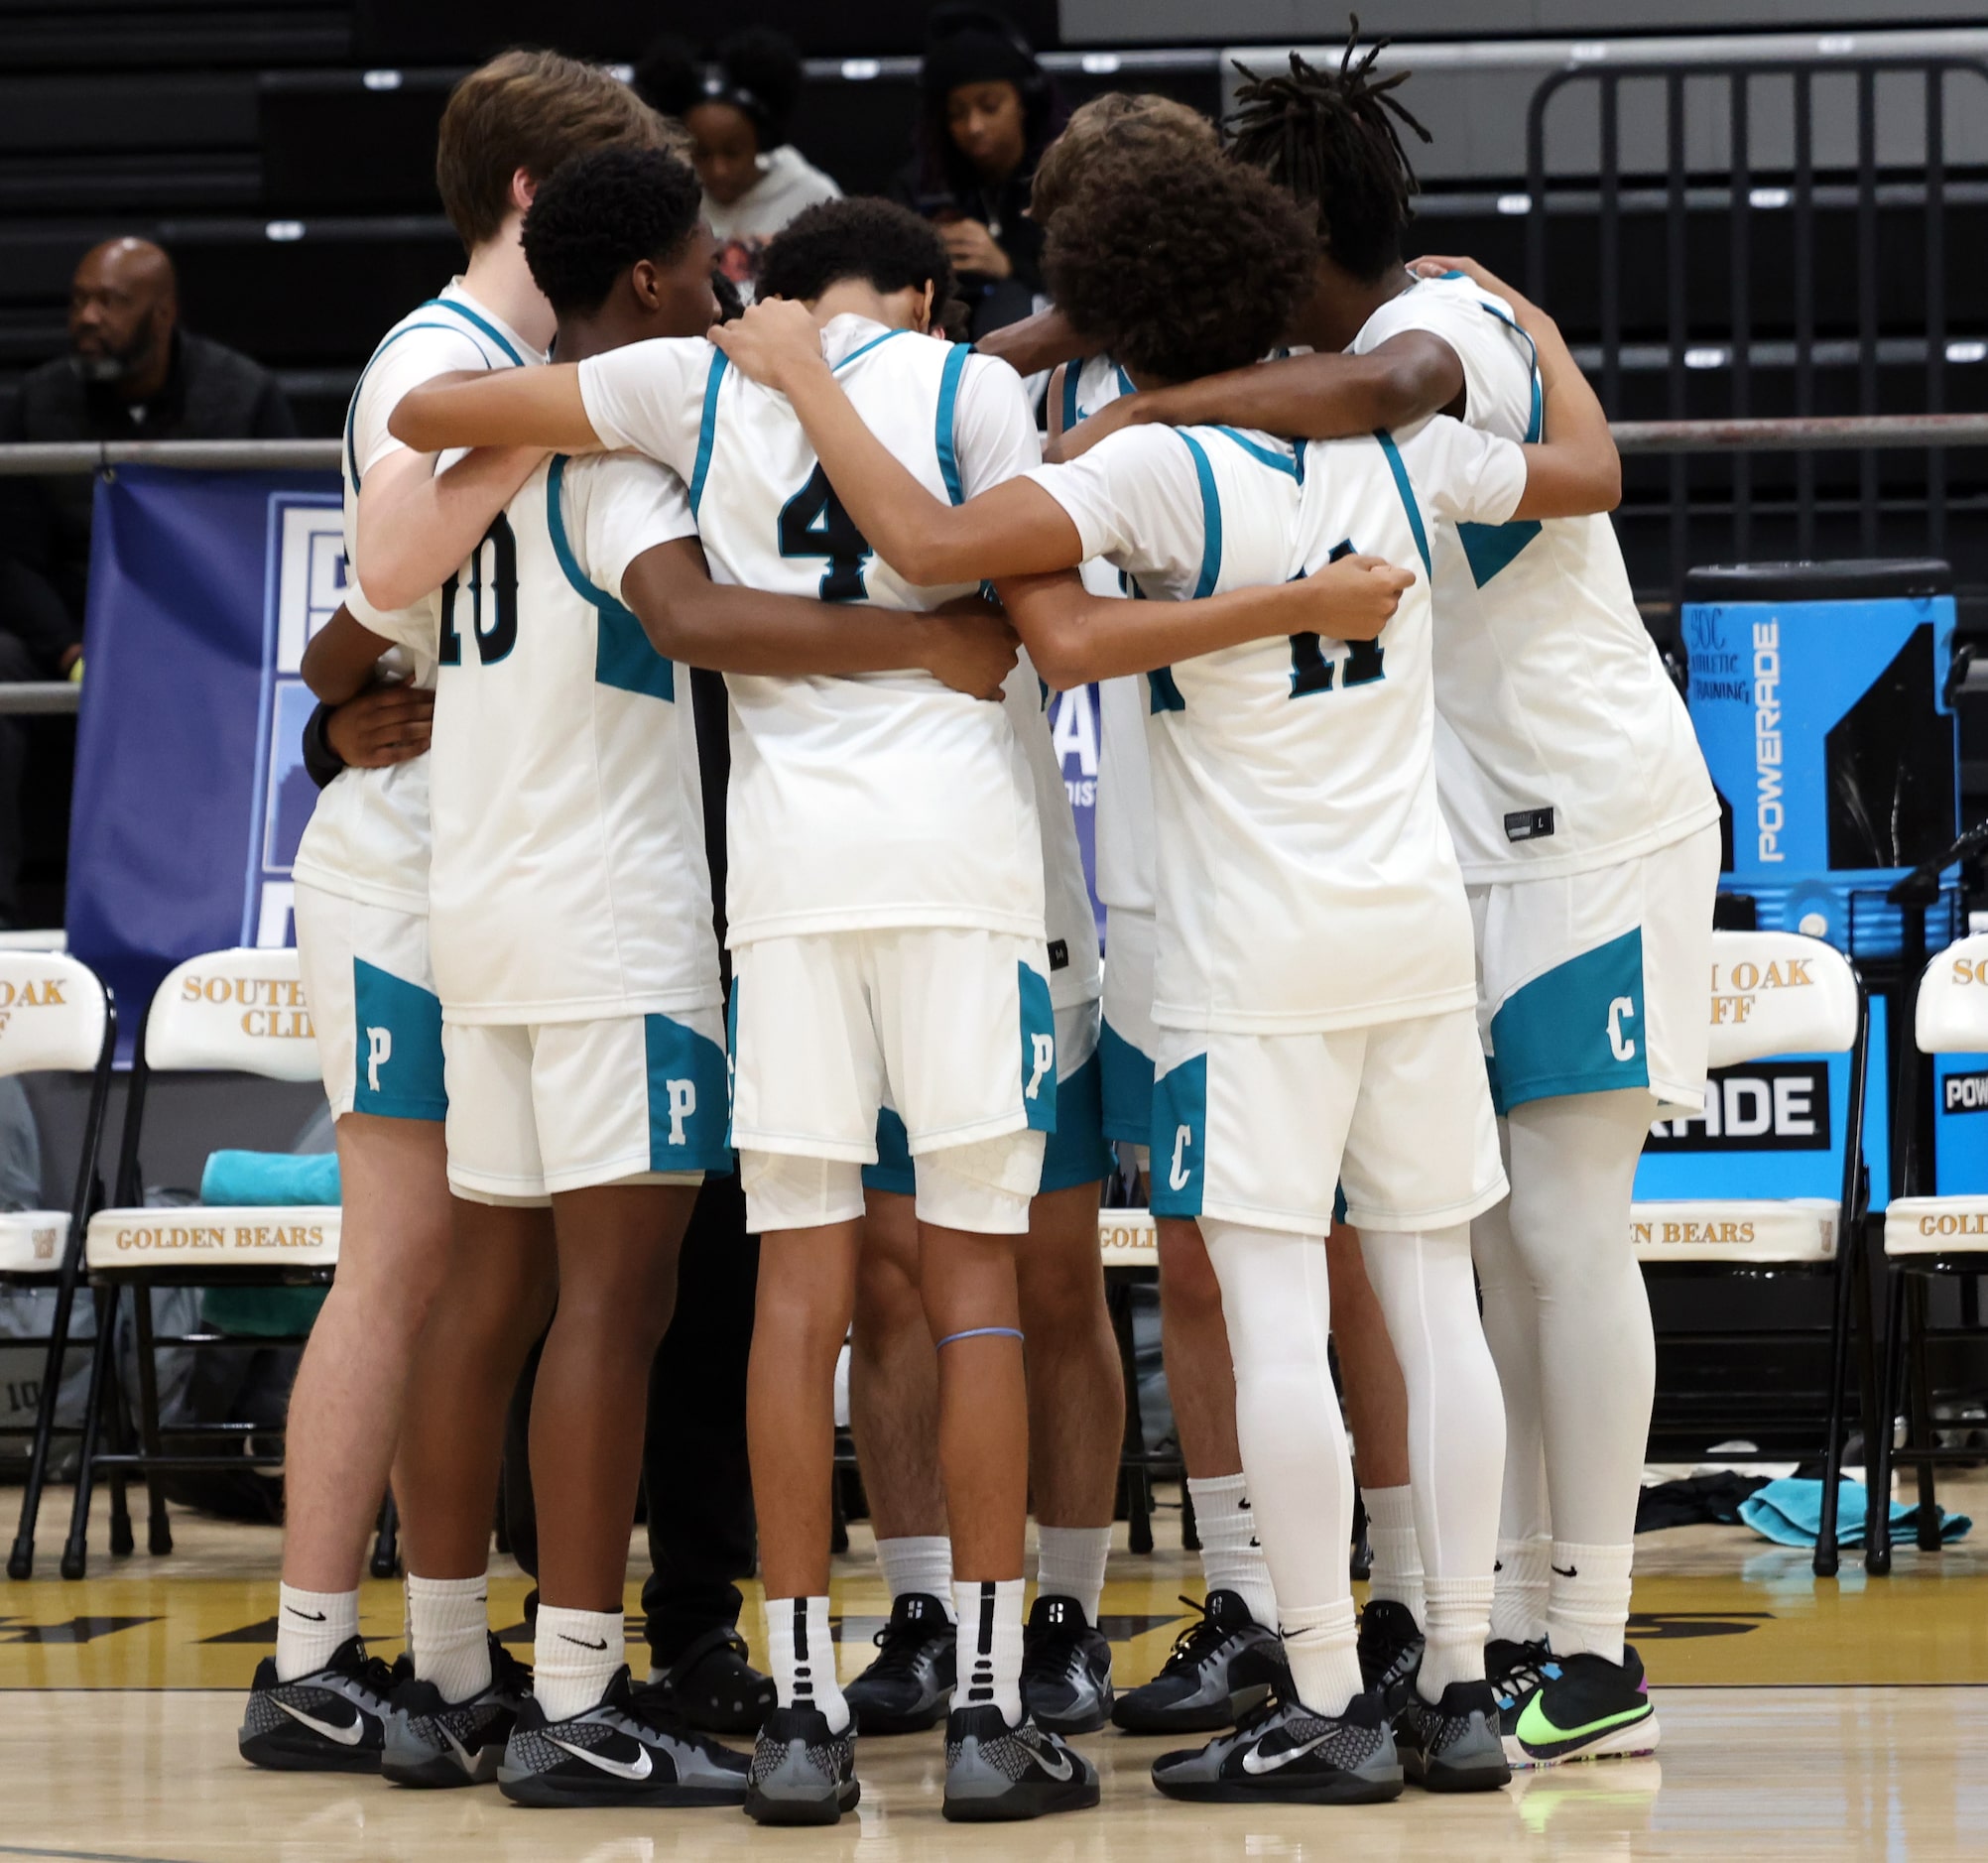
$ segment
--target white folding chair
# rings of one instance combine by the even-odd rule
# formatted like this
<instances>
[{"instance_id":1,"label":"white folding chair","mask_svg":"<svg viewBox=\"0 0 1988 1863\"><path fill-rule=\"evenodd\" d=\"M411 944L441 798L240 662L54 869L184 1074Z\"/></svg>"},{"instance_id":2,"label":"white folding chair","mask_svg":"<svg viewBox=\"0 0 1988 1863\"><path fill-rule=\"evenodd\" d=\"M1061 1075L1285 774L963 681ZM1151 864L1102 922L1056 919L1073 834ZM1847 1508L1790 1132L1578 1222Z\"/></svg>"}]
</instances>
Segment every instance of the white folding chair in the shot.
<instances>
[{"instance_id":1,"label":"white folding chair","mask_svg":"<svg viewBox=\"0 0 1988 1863\"><path fill-rule=\"evenodd\" d=\"M1799 1274L1833 1280L1822 1512L1813 1563L1819 1576L1837 1570L1837 1491L1843 1451L1843 1403L1855 1304L1860 1346L1860 1390L1868 1458L1872 1428L1870 1290L1860 1267L1867 1191L1862 1146L1869 1008L1862 979L1844 954L1817 939L1782 932L1715 932L1713 937L1709 1064L1716 1070L1780 1056L1849 1055L1848 1087L1843 1096L1843 1169L1836 1195L1772 1197L1718 1195L1639 1201L1632 1206L1632 1237L1646 1274L1700 1277L1725 1273L1753 1277ZM1785 1328L1772 1331L1664 1332L1667 1347L1773 1346L1789 1336ZM1751 1435L1760 1428L1757 1406L1725 1412L1712 1407L1692 1414L1693 1428Z\"/></svg>"},{"instance_id":2,"label":"white folding chair","mask_svg":"<svg viewBox=\"0 0 1988 1863\"><path fill-rule=\"evenodd\" d=\"M1880 1412L1888 1423L1897 1413L1905 1383L1906 1441L1894 1447L1890 1426L1881 1429L1880 1454L1873 1494L1889 1498L1894 1465L1916 1468L1919 1488L1919 1546L1932 1552L1941 1544L1933 1472L1939 1461L1978 1461L1979 1449L1938 1446L1933 1437L1927 1345L1946 1338L1980 1338L1981 1328L1936 1326L1928 1323L1926 1295L1931 1278L1988 1275L1988 1188L1942 1194L1927 1188L1936 1179L1936 1160L1927 1157L1914 1133L1906 1143L1902 1177L1904 1192L1886 1211L1883 1240L1887 1282L1886 1356ZM1988 1052L1988 933L1963 937L1929 961L1919 983L1913 1049L1902 1057L1902 1069L1919 1069L1921 1056ZM1891 1550L1889 1508L1874 1508L1869 1538L1876 1570L1888 1569Z\"/></svg>"},{"instance_id":3,"label":"white folding chair","mask_svg":"<svg viewBox=\"0 0 1988 1863\"><path fill-rule=\"evenodd\" d=\"M26 1342L45 1345L46 1357L32 1427L7 1426L0 1434L32 1436L32 1445L20 1518L8 1564L8 1577L20 1581L32 1576L36 1526L48 1470L75 1294L82 1269L84 1227L97 1192L97 1165L116 1046L116 1016L109 992L85 965L60 952L0 947L0 1076L40 1071L62 1071L92 1076L70 1204L66 1210L33 1210L0 1214L0 1284L55 1292L55 1307L47 1337Z\"/></svg>"},{"instance_id":4,"label":"white folding chair","mask_svg":"<svg viewBox=\"0 0 1988 1863\"><path fill-rule=\"evenodd\" d=\"M164 1339L153 1333L151 1290L156 1287L325 1286L336 1264L341 1216L337 1205L146 1208L139 1151L149 1083L158 1072L235 1072L300 1083L320 1078L318 1055L294 948L234 948L190 957L168 974L152 998L138 1036L112 1206L90 1219L83 1252L91 1286L99 1291L98 1334L72 1519L62 1567L64 1578L83 1575L91 1487L100 1470L119 1480L139 1475L148 1482L150 1551L164 1554L173 1547L164 1499L152 1471L179 1468L280 1466L280 1454L243 1453L249 1424L181 1424L162 1433L155 1357L159 1345L199 1349L232 1342L208 1331ZM114 1373L114 1327L123 1291L132 1289L137 1352L141 1442L137 1451L99 1451L97 1438ZM161 1436L230 1438L234 1448L225 1454L166 1451Z\"/></svg>"}]
</instances>

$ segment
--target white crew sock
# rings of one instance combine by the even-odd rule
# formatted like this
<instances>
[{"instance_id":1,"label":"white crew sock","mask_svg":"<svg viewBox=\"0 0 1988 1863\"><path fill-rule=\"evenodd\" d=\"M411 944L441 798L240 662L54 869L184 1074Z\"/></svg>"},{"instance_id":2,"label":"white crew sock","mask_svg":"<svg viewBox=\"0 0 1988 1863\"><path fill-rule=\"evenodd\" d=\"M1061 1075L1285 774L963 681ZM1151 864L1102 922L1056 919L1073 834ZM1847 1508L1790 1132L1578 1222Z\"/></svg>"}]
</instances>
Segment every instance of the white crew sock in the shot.
<instances>
[{"instance_id":1,"label":"white crew sock","mask_svg":"<svg viewBox=\"0 0 1988 1863\"><path fill-rule=\"evenodd\" d=\"M954 1710L991 1703L998 1706L1010 1728L1019 1725L1023 1713L1019 1687L1023 1649L1023 1578L999 1581L953 1581L953 1600L958 1629L956 1683L951 1705Z\"/></svg>"},{"instance_id":2,"label":"white crew sock","mask_svg":"<svg viewBox=\"0 0 1988 1863\"><path fill-rule=\"evenodd\" d=\"M1587 1651L1618 1665L1624 1661L1624 1635L1630 1606L1633 1546L1580 1545L1556 1540L1553 1543L1551 1586L1547 1611L1548 1638L1554 1655L1560 1659Z\"/></svg>"},{"instance_id":3,"label":"white crew sock","mask_svg":"<svg viewBox=\"0 0 1988 1863\"><path fill-rule=\"evenodd\" d=\"M1414 1514L1412 1486L1405 1484L1393 1487L1365 1489L1362 1495L1368 1518L1368 1541L1373 1555L1369 1601L1393 1600L1406 1606L1420 1626L1425 1616L1424 1572Z\"/></svg>"},{"instance_id":4,"label":"white crew sock","mask_svg":"<svg viewBox=\"0 0 1988 1863\"><path fill-rule=\"evenodd\" d=\"M1091 1528L1039 1527L1038 1596L1059 1596L1074 1600L1083 1610L1087 1624L1096 1625L1111 1540L1110 1526Z\"/></svg>"},{"instance_id":5,"label":"white crew sock","mask_svg":"<svg viewBox=\"0 0 1988 1863\"><path fill-rule=\"evenodd\" d=\"M951 1550L949 1537L937 1535L878 1539L876 1547L879 1562L893 1603L903 1596L917 1594L935 1598L949 1617L951 1609Z\"/></svg>"},{"instance_id":6,"label":"white crew sock","mask_svg":"<svg viewBox=\"0 0 1988 1863\"><path fill-rule=\"evenodd\" d=\"M1426 1648L1418 1677L1418 1687L1425 1701L1437 1702L1449 1682L1485 1679L1484 1646L1488 1635L1494 1580L1487 1578L1429 1578L1427 1582Z\"/></svg>"},{"instance_id":7,"label":"white crew sock","mask_svg":"<svg viewBox=\"0 0 1988 1863\"><path fill-rule=\"evenodd\" d=\"M488 1637L487 1575L458 1579L429 1579L410 1573L405 1583L409 1646L417 1678L433 1683L450 1704L465 1701L489 1686L491 1676Z\"/></svg>"},{"instance_id":8,"label":"white crew sock","mask_svg":"<svg viewBox=\"0 0 1988 1863\"><path fill-rule=\"evenodd\" d=\"M623 1615L556 1607L541 1602L537 1615L534 1663L534 1693L549 1721L565 1721L599 1704L625 1660Z\"/></svg>"},{"instance_id":9,"label":"white crew sock","mask_svg":"<svg viewBox=\"0 0 1988 1863\"><path fill-rule=\"evenodd\" d=\"M849 1725L851 1716L839 1682L835 1647L829 1632L827 1597L813 1596L802 1598L769 1599L766 1604L771 1666L779 1707L813 1707L823 1714L831 1731L839 1733Z\"/></svg>"},{"instance_id":10,"label":"white crew sock","mask_svg":"<svg viewBox=\"0 0 1988 1863\"><path fill-rule=\"evenodd\" d=\"M1265 1556L1258 1541L1254 1515L1247 1498L1245 1477L1239 1473L1217 1477L1189 1478L1187 1485L1201 1547L1200 1556L1207 1590L1227 1589L1242 1598L1255 1621L1269 1629L1278 1625L1277 1603Z\"/></svg>"},{"instance_id":11,"label":"white crew sock","mask_svg":"<svg viewBox=\"0 0 1988 1863\"><path fill-rule=\"evenodd\" d=\"M1348 1596L1314 1607L1284 1608L1282 1628L1283 1644L1299 1700L1313 1712L1330 1717L1341 1715L1363 1686L1357 1652L1357 1633L1353 1600Z\"/></svg>"},{"instance_id":12,"label":"white crew sock","mask_svg":"<svg viewBox=\"0 0 1988 1863\"><path fill-rule=\"evenodd\" d=\"M1536 1536L1521 1540L1499 1540L1490 1630L1492 1638L1521 1643L1536 1642L1545 1637L1549 1584L1549 1566L1552 1544L1551 1536Z\"/></svg>"},{"instance_id":13,"label":"white crew sock","mask_svg":"<svg viewBox=\"0 0 1988 1863\"><path fill-rule=\"evenodd\" d=\"M323 1669L340 1646L358 1634L358 1589L337 1593L315 1593L281 1584L275 1664L279 1681L289 1681Z\"/></svg>"}]
</instances>

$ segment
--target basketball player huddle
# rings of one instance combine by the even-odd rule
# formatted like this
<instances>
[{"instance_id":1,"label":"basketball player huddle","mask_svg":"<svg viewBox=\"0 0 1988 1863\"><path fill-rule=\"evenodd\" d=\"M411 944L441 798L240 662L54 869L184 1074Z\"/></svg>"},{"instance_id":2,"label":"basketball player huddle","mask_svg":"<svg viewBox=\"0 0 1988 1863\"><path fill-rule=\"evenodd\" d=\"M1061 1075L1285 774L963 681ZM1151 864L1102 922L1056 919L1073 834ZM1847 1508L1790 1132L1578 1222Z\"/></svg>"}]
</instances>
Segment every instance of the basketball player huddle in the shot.
<instances>
[{"instance_id":1,"label":"basketball player huddle","mask_svg":"<svg viewBox=\"0 0 1988 1863\"><path fill-rule=\"evenodd\" d=\"M1339 1803L1501 1787L1514 1769L1652 1749L1659 1725L1624 1626L1654 1350L1627 1215L1638 1152L1659 1105L1700 1103L1718 808L1684 712L1639 620L1609 520L1621 474L1604 416L1549 316L1465 260L1403 261L1414 186L1396 84L1353 53L1248 81L1227 135L1166 99L1110 95L1078 110L1034 184L1054 309L1005 341L1049 379L1050 459L1015 369L943 338L954 277L935 231L877 199L813 206L768 246L755 307L720 324L696 184L663 125L607 75L544 54L508 54L459 85L442 126L437 179L471 256L463 276L386 334L360 382L345 432L347 606L311 644L306 675L330 703L396 679L435 691L433 721L327 787L297 863L299 944L340 1133L345 1253L294 1406L280 1644L258 1674L240 1743L258 1765L377 1771L409 1787L495 1783L522 1804L741 1805L761 1823L830 1823L857 1802L860 1739L945 1725L945 1816L1013 1820L1097 1804L1097 1769L1068 1738L1103 1727L1193 1736L1152 1778L1182 1800ZM750 1755L625 1666L622 1597L648 1385L696 1185L736 1158L761 1253L747 1417L773 1683ZM1207 1580L1206 1605L1153 1682L1115 1696L1099 1615L1124 1407L1095 1235L1112 1147L1148 1189L1160 1236L1163 1340ZM835 1381L848 1337L855 1431L893 1608L871 1667L842 1685L828 1618ZM530 1445L542 1533L533 1671L490 1636L485 1574L506 1405L542 1333ZM1109 916L1103 966L1045 704L1050 691L1103 683L1097 884ZM405 1526L410 1656L390 1673L357 1637L358 1552L390 1464ZM720 958L688 668L725 676L731 748ZM1355 1450L1375 1562L1363 1615L1349 1591ZM1025 1532L1039 1515L1037 1601L1024 1621Z\"/></svg>"}]
</instances>

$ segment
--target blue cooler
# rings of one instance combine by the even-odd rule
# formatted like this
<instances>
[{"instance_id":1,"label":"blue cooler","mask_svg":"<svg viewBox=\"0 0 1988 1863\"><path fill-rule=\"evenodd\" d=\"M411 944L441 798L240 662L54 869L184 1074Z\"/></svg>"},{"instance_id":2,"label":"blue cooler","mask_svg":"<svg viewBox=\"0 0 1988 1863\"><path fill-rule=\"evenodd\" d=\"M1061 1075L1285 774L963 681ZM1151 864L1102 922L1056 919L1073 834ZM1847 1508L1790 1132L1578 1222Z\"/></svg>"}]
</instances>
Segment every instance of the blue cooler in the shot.
<instances>
[{"instance_id":1,"label":"blue cooler","mask_svg":"<svg viewBox=\"0 0 1988 1863\"><path fill-rule=\"evenodd\" d=\"M1859 956L1898 953L1899 916L1883 895L1906 872L1952 841L1958 829L1958 740L1956 720L1945 695L1955 624L1951 569L1945 561L1928 559L1771 563L1696 568L1687 574L1682 622L1690 669L1688 709L1722 805L1727 890L1752 896L1760 929L1800 931ZM1938 944L1944 916L1935 914L1927 935Z\"/></svg>"}]
</instances>

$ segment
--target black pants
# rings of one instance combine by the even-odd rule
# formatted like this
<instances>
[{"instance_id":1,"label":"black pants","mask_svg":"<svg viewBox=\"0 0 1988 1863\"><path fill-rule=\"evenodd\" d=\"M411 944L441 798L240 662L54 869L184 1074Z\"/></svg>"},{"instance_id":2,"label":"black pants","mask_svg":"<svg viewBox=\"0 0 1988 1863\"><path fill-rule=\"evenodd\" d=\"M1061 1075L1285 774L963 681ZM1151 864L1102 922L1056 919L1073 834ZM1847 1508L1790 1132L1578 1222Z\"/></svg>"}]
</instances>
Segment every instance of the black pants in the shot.
<instances>
[{"instance_id":1,"label":"black pants","mask_svg":"<svg viewBox=\"0 0 1988 1863\"><path fill-rule=\"evenodd\" d=\"M24 828L21 809L21 785L27 750L26 730L17 716L0 716L0 928L12 928L19 920L18 884L23 852ZM13 634L0 629L0 683L34 682L43 676L25 642Z\"/></svg>"},{"instance_id":2,"label":"black pants","mask_svg":"<svg viewBox=\"0 0 1988 1863\"><path fill-rule=\"evenodd\" d=\"M652 1571L642 1590L646 1637L656 1666L666 1667L707 1630L735 1625L744 1600L736 1585L756 1564L755 1529L745 1431L746 1367L751 1342L759 1245L746 1234L744 1194L735 1175L706 1180L683 1245L675 1315L652 1368L644 1458L647 1528ZM535 1348L514 1395L505 1442L505 1519L513 1554L526 1571L537 1576L538 1540L528 1456L528 1426L539 1353Z\"/></svg>"}]
</instances>

